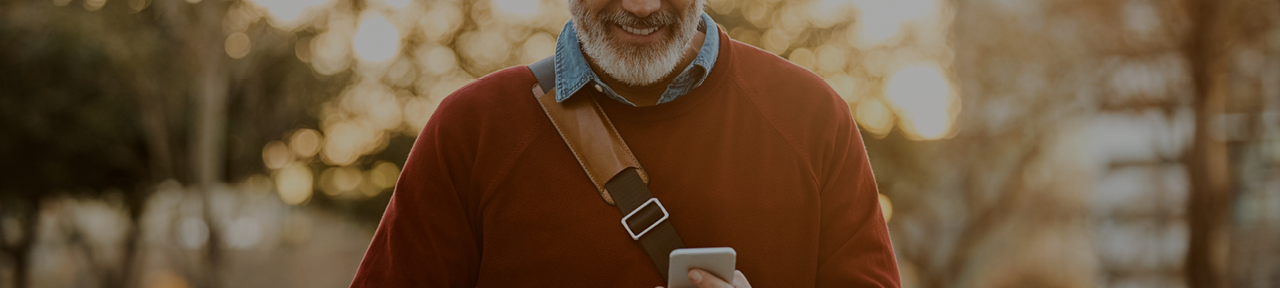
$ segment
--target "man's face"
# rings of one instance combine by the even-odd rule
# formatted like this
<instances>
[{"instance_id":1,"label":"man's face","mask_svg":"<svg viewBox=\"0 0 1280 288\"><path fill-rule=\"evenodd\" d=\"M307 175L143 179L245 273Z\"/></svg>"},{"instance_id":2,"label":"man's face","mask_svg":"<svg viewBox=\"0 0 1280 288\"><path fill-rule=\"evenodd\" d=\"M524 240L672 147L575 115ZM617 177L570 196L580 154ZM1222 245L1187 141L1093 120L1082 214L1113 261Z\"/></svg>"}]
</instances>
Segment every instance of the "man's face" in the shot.
<instances>
[{"instance_id":1,"label":"man's face","mask_svg":"<svg viewBox=\"0 0 1280 288\"><path fill-rule=\"evenodd\" d=\"M705 0L571 0L570 5L575 29L584 52L607 74L622 83L638 86L652 84L667 76L681 60L685 50L696 33Z\"/></svg>"}]
</instances>

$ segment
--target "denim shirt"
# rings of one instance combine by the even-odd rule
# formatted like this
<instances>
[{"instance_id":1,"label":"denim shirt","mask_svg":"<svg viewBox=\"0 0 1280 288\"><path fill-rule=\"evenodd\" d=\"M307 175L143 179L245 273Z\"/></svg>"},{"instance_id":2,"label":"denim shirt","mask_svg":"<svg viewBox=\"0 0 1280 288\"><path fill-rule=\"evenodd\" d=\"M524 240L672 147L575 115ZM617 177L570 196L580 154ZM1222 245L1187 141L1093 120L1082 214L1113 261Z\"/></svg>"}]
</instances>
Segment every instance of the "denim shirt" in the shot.
<instances>
[{"instance_id":1,"label":"denim shirt","mask_svg":"<svg viewBox=\"0 0 1280 288\"><path fill-rule=\"evenodd\" d=\"M633 106L637 106L619 95L599 78L589 65L582 52L572 21L568 21L564 27L557 41L554 63L556 73L555 88L557 92L556 101L561 102L569 98L589 83L594 83L600 91L618 101ZM670 83L656 104L667 103L687 94L702 84L715 64L719 50L719 35L718 28L708 14L703 13L699 30L705 33L704 41L698 52L698 56Z\"/></svg>"}]
</instances>

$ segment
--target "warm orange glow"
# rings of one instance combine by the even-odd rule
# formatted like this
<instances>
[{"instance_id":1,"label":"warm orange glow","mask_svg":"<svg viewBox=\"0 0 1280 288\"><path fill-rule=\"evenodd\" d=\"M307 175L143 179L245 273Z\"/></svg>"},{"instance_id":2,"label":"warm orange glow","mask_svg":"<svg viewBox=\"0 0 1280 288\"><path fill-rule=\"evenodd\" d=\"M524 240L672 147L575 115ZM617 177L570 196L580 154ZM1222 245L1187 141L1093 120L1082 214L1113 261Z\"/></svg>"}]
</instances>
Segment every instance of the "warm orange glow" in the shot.
<instances>
[{"instance_id":1,"label":"warm orange glow","mask_svg":"<svg viewBox=\"0 0 1280 288\"><path fill-rule=\"evenodd\" d=\"M492 7L501 14L496 18L503 19L507 17L500 17L503 16L516 16L517 19L527 19L537 14L541 5L541 1L537 0L491 0Z\"/></svg>"},{"instance_id":2,"label":"warm orange glow","mask_svg":"<svg viewBox=\"0 0 1280 288\"><path fill-rule=\"evenodd\" d=\"M92 11L96 11L100 9L105 5L107 1L105 0L86 0L82 3L84 3L84 8L87 10Z\"/></svg>"},{"instance_id":3,"label":"warm orange glow","mask_svg":"<svg viewBox=\"0 0 1280 288\"><path fill-rule=\"evenodd\" d=\"M820 0L812 3L809 9L809 19L811 23L818 28L829 28L837 24L847 20L847 16L850 0Z\"/></svg>"},{"instance_id":4,"label":"warm orange glow","mask_svg":"<svg viewBox=\"0 0 1280 288\"><path fill-rule=\"evenodd\" d=\"M325 75L330 75L335 74L344 70L348 67L350 59L350 43L347 34L337 31L329 31L319 34L310 41L311 47L311 63L314 69L319 73Z\"/></svg>"},{"instance_id":5,"label":"warm orange glow","mask_svg":"<svg viewBox=\"0 0 1280 288\"><path fill-rule=\"evenodd\" d=\"M765 33L762 40L764 45L763 49L775 54L783 54L791 45L791 37L785 31L775 28L767 31Z\"/></svg>"},{"instance_id":6,"label":"warm orange glow","mask_svg":"<svg viewBox=\"0 0 1280 288\"><path fill-rule=\"evenodd\" d=\"M860 12L857 18L856 29L851 29L852 36L850 40L862 45L873 45L884 44L900 34L904 24L908 21L925 16L932 11L936 5L936 0L852 0Z\"/></svg>"},{"instance_id":7,"label":"warm orange glow","mask_svg":"<svg viewBox=\"0 0 1280 288\"><path fill-rule=\"evenodd\" d=\"M375 186L380 189L384 189L393 187L398 179L400 171L395 164L383 161L376 164L374 166L369 172L369 181Z\"/></svg>"},{"instance_id":8,"label":"warm orange glow","mask_svg":"<svg viewBox=\"0 0 1280 288\"><path fill-rule=\"evenodd\" d=\"M346 165L354 162L359 155L358 151L364 140L364 132L357 124L350 122L341 122L331 126L325 130L325 145L321 152L322 158L325 162L331 165Z\"/></svg>"},{"instance_id":9,"label":"warm orange glow","mask_svg":"<svg viewBox=\"0 0 1280 288\"><path fill-rule=\"evenodd\" d=\"M881 212L885 222L889 222L893 214L893 208L892 203L888 197L883 194L878 194L879 201Z\"/></svg>"},{"instance_id":10,"label":"warm orange glow","mask_svg":"<svg viewBox=\"0 0 1280 288\"><path fill-rule=\"evenodd\" d=\"M311 129L299 129L292 134L289 141L289 146L296 156L305 158L314 156L320 149L320 143L322 143L322 137L318 131Z\"/></svg>"},{"instance_id":11,"label":"warm orange glow","mask_svg":"<svg viewBox=\"0 0 1280 288\"><path fill-rule=\"evenodd\" d=\"M190 286L186 278L168 269L163 269L159 270L149 271L147 276L144 281L144 287L151 288L189 288Z\"/></svg>"},{"instance_id":12,"label":"warm orange glow","mask_svg":"<svg viewBox=\"0 0 1280 288\"><path fill-rule=\"evenodd\" d=\"M734 8L738 1L730 0L708 0L707 3L708 12L715 12L719 14L729 14Z\"/></svg>"},{"instance_id":13,"label":"warm orange glow","mask_svg":"<svg viewBox=\"0 0 1280 288\"><path fill-rule=\"evenodd\" d=\"M285 166L288 162L292 160L291 154L287 146L283 142L277 141L273 141L264 146L262 155L265 166L270 169L279 169Z\"/></svg>"},{"instance_id":14,"label":"warm orange glow","mask_svg":"<svg viewBox=\"0 0 1280 288\"><path fill-rule=\"evenodd\" d=\"M335 187L340 191L345 192L355 190L360 184L362 180L360 171L354 167L346 166L347 167L333 168L330 169L336 169L333 180Z\"/></svg>"},{"instance_id":15,"label":"warm orange glow","mask_svg":"<svg viewBox=\"0 0 1280 288\"><path fill-rule=\"evenodd\" d=\"M383 0L382 2L386 3L387 5L392 7L395 8L403 8L413 1L414 0Z\"/></svg>"},{"instance_id":16,"label":"warm orange glow","mask_svg":"<svg viewBox=\"0 0 1280 288\"><path fill-rule=\"evenodd\" d=\"M816 55L817 71L831 73L844 71L847 62L846 55L846 51L832 44L828 44L818 47Z\"/></svg>"},{"instance_id":17,"label":"warm orange glow","mask_svg":"<svg viewBox=\"0 0 1280 288\"><path fill-rule=\"evenodd\" d=\"M260 174L254 174L245 179L240 185L241 186L241 190L255 196L260 195L264 195L270 193L272 186L272 181L268 176Z\"/></svg>"},{"instance_id":18,"label":"warm orange glow","mask_svg":"<svg viewBox=\"0 0 1280 288\"><path fill-rule=\"evenodd\" d=\"M521 63L532 63L543 58L553 55L555 50L555 38L546 33L538 33L529 37L522 46L523 56Z\"/></svg>"},{"instance_id":19,"label":"warm orange glow","mask_svg":"<svg viewBox=\"0 0 1280 288\"><path fill-rule=\"evenodd\" d=\"M275 181L277 192L281 200L288 205L296 205L302 203L311 198L312 190L312 173L310 169L302 164L294 162L288 165L274 174L273 177Z\"/></svg>"},{"instance_id":20,"label":"warm orange glow","mask_svg":"<svg viewBox=\"0 0 1280 288\"><path fill-rule=\"evenodd\" d=\"M404 112L406 128L412 135L417 135L425 126L436 107L436 103L424 97L413 97L408 100L404 107Z\"/></svg>"},{"instance_id":21,"label":"warm orange glow","mask_svg":"<svg viewBox=\"0 0 1280 288\"><path fill-rule=\"evenodd\" d=\"M423 16L418 18L418 24L428 40L439 43L447 41L449 36L456 32L463 22L463 12L460 8L453 4L443 3L435 3Z\"/></svg>"},{"instance_id":22,"label":"warm orange glow","mask_svg":"<svg viewBox=\"0 0 1280 288\"><path fill-rule=\"evenodd\" d=\"M400 45L400 36L398 30L380 14L376 12L369 12L362 15L361 20L354 38L353 47L359 60L374 62L383 62L394 57L399 53Z\"/></svg>"},{"instance_id":23,"label":"warm orange glow","mask_svg":"<svg viewBox=\"0 0 1280 288\"><path fill-rule=\"evenodd\" d=\"M149 0L128 0L128 4L130 8L134 11L139 11L143 10L148 7L151 3L151 1Z\"/></svg>"},{"instance_id":24,"label":"warm orange glow","mask_svg":"<svg viewBox=\"0 0 1280 288\"><path fill-rule=\"evenodd\" d=\"M860 100L861 96L857 91L857 84L855 79L844 73L840 73L825 79L830 87L848 103L856 103Z\"/></svg>"},{"instance_id":25,"label":"warm orange glow","mask_svg":"<svg viewBox=\"0 0 1280 288\"><path fill-rule=\"evenodd\" d=\"M474 61L477 66L489 66L496 69L500 62L505 61L509 55L510 43L503 34L498 31L475 31L465 33L459 36L458 51L461 55Z\"/></svg>"},{"instance_id":26,"label":"warm orange glow","mask_svg":"<svg viewBox=\"0 0 1280 288\"><path fill-rule=\"evenodd\" d=\"M251 50L252 46L249 38L244 32L235 32L227 37L224 44L224 50L231 58L238 59L244 58Z\"/></svg>"},{"instance_id":27,"label":"warm orange glow","mask_svg":"<svg viewBox=\"0 0 1280 288\"><path fill-rule=\"evenodd\" d=\"M295 45L295 56L301 61L305 63L309 63L312 57L311 42L313 38L309 37L305 37L298 40L298 41Z\"/></svg>"},{"instance_id":28,"label":"warm orange glow","mask_svg":"<svg viewBox=\"0 0 1280 288\"><path fill-rule=\"evenodd\" d=\"M743 1L741 8L743 16L753 25L758 28L770 27L767 16L769 11L769 4L762 1Z\"/></svg>"},{"instance_id":29,"label":"warm orange glow","mask_svg":"<svg viewBox=\"0 0 1280 288\"><path fill-rule=\"evenodd\" d=\"M788 58L791 62L808 70L813 71L815 70L816 60L814 53L808 49L804 48L798 48L791 52Z\"/></svg>"},{"instance_id":30,"label":"warm orange glow","mask_svg":"<svg viewBox=\"0 0 1280 288\"><path fill-rule=\"evenodd\" d=\"M302 16L310 9L315 6L319 6L329 0L252 0L253 2L266 8L268 12L268 22L275 27L287 30L291 30L300 24Z\"/></svg>"},{"instance_id":31,"label":"warm orange glow","mask_svg":"<svg viewBox=\"0 0 1280 288\"><path fill-rule=\"evenodd\" d=\"M909 136L925 140L939 139L947 136L953 121L953 102L957 100L951 89L949 82L937 66L919 65L904 68L895 73L886 84L886 94L899 111L902 126Z\"/></svg>"},{"instance_id":32,"label":"warm orange glow","mask_svg":"<svg viewBox=\"0 0 1280 288\"><path fill-rule=\"evenodd\" d=\"M881 137L889 133L893 125L893 114L885 104L880 100L876 98L868 98L858 103L856 109L855 118L858 124L866 131L870 133Z\"/></svg>"},{"instance_id":33,"label":"warm orange glow","mask_svg":"<svg viewBox=\"0 0 1280 288\"><path fill-rule=\"evenodd\" d=\"M457 68L458 66L456 56L453 50L448 47L442 46L433 46L424 47L420 49L417 56L420 65L423 66L428 74L435 76L443 75Z\"/></svg>"}]
</instances>

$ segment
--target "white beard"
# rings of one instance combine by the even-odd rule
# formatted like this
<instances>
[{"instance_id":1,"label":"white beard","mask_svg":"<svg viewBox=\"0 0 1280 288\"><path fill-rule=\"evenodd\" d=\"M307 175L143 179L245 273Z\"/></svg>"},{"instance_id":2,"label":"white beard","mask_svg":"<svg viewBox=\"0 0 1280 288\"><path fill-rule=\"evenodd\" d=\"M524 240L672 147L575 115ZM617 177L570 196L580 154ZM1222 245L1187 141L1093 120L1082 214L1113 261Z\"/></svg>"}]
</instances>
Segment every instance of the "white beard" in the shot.
<instances>
[{"instance_id":1,"label":"white beard","mask_svg":"<svg viewBox=\"0 0 1280 288\"><path fill-rule=\"evenodd\" d=\"M603 12L599 15L589 15L580 0L572 0L570 4L574 28L585 54L609 76L627 85L642 86L656 83L672 72L682 59L686 50L697 31L705 0L696 0L685 15L679 18L666 11L655 12L644 18L640 18L628 12L621 10ZM671 36L654 45L645 46L633 45L617 41L609 31L609 26L615 24L625 26L669 26L673 28Z\"/></svg>"}]
</instances>

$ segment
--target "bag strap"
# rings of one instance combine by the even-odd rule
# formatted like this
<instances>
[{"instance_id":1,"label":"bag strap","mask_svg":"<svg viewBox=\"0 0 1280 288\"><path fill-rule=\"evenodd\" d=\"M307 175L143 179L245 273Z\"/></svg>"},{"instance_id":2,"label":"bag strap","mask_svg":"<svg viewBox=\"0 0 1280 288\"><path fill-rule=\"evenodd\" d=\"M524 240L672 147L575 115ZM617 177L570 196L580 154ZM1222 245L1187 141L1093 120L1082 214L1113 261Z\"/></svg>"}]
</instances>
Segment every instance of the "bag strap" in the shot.
<instances>
[{"instance_id":1,"label":"bag strap","mask_svg":"<svg viewBox=\"0 0 1280 288\"><path fill-rule=\"evenodd\" d=\"M574 97L558 103L554 87L555 71L553 56L528 65L539 83L534 85L533 93L544 111L604 200L611 205L615 205L624 216L620 222L633 239L641 244L664 279L668 279L669 255L675 249L685 248L683 242L669 221L670 215L660 201L652 195L647 187L648 177L626 144L594 97Z\"/></svg>"}]
</instances>

